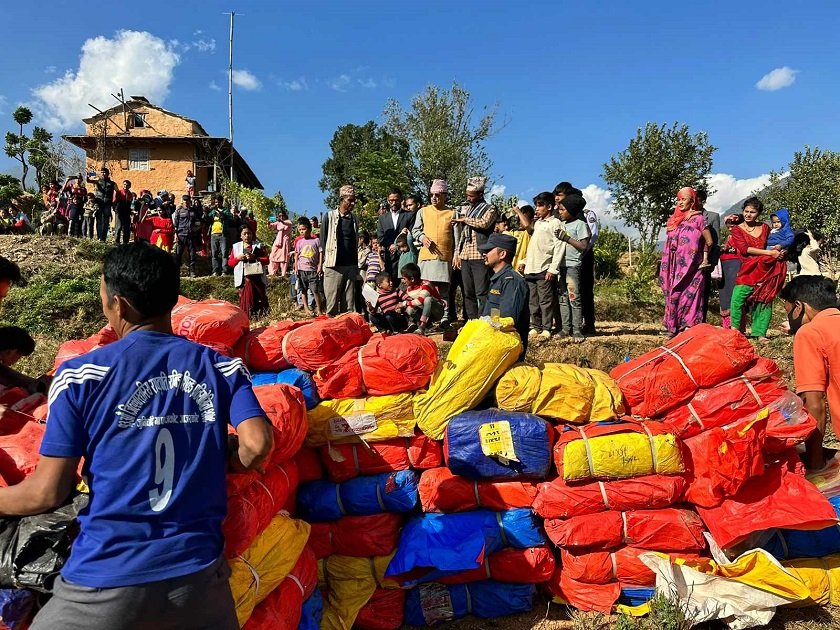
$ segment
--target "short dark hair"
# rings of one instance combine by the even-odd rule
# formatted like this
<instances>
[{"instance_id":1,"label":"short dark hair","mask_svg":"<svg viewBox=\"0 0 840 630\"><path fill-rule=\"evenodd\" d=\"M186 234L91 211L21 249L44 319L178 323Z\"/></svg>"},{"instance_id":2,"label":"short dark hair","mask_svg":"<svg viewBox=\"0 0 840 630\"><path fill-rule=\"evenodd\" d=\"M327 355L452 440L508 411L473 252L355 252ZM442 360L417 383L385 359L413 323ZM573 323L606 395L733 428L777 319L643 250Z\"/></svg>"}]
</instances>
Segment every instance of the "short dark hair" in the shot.
<instances>
[{"instance_id":1,"label":"short dark hair","mask_svg":"<svg viewBox=\"0 0 840 630\"><path fill-rule=\"evenodd\" d=\"M367 230L363 230L359 235L361 239L364 244L369 244L371 240L371 236L369 232Z\"/></svg>"},{"instance_id":2,"label":"short dark hair","mask_svg":"<svg viewBox=\"0 0 840 630\"><path fill-rule=\"evenodd\" d=\"M389 197L392 194L396 194L401 198L403 197L403 193L401 189L397 187L391 187L388 193Z\"/></svg>"},{"instance_id":3,"label":"short dark hair","mask_svg":"<svg viewBox=\"0 0 840 630\"><path fill-rule=\"evenodd\" d=\"M11 350L17 350L24 356L29 356L35 351L35 342L26 330L16 326L0 327L0 351Z\"/></svg>"},{"instance_id":4,"label":"short dark hair","mask_svg":"<svg viewBox=\"0 0 840 630\"><path fill-rule=\"evenodd\" d=\"M412 282L418 282L421 278L421 271L418 265L414 263L407 263L401 268L400 273L401 276L406 277L412 280Z\"/></svg>"},{"instance_id":5,"label":"short dark hair","mask_svg":"<svg viewBox=\"0 0 840 630\"><path fill-rule=\"evenodd\" d=\"M554 194L545 191L538 194L538 195L533 198L534 205L546 205L553 208L554 202Z\"/></svg>"},{"instance_id":6,"label":"short dark hair","mask_svg":"<svg viewBox=\"0 0 840 630\"><path fill-rule=\"evenodd\" d=\"M16 285L21 286L25 286L26 282L21 273L21 271L18 265L12 261L0 255L0 281L7 280Z\"/></svg>"},{"instance_id":7,"label":"short dark hair","mask_svg":"<svg viewBox=\"0 0 840 630\"><path fill-rule=\"evenodd\" d=\"M782 290L779 295L783 301L792 303L797 301L810 306L815 310L820 311L838 306L836 283L830 279L823 276L801 275L791 280Z\"/></svg>"},{"instance_id":8,"label":"short dark hair","mask_svg":"<svg viewBox=\"0 0 840 630\"><path fill-rule=\"evenodd\" d=\"M391 279L390 273L386 271L381 271L375 275L374 280L375 285L378 287L380 283L387 279Z\"/></svg>"},{"instance_id":9,"label":"short dark hair","mask_svg":"<svg viewBox=\"0 0 840 630\"><path fill-rule=\"evenodd\" d=\"M423 198L421 194L417 193L409 193L405 198L406 200L411 199L413 199L418 205L422 205L423 201Z\"/></svg>"},{"instance_id":10,"label":"short dark hair","mask_svg":"<svg viewBox=\"0 0 840 630\"><path fill-rule=\"evenodd\" d=\"M143 317L156 317L164 315L171 310L177 302L180 288L180 273L175 259L163 250L141 241L115 247L106 254L103 270L106 292L109 298L116 296L124 297Z\"/></svg>"},{"instance_id":11,"label":"short dark hair","mask_svg":"<svg viewBox=\"0 0 840 630\"><path fill-rule=\"evenodd\" d=\"M510 226L510 218L505 214L499 214L496 219L496 223L505 223Z\"/></svg>"},{"instance_id":12,"label":"short dark hair","mask_svg":"<svg viewBox=\"0 0 840 630\"><path fill-rule=\"evenodd\" d=\"M408 245L408 240L406 235L404 234L398 234L395 240L396 245L397 244L404 244Z\"/></svg>"},{"instance_id":13,"label":"short dark hair","mask_svg":"<svg viewBox=\"0 0 840 630\"><path fill-rule=\"evenodd\" d=\"M533 220L535 212L534 207L527 204L519 208L520 212L526 216L529 220Z\"/></svg>"},{"instance_id":14,"label":"short dark hair","mask_svg":"<svg viewBox=\"0 0 840 630\"><path fill-rule=\"evenodd\" d=\"M756 196L751 196L745 200L742 204L742 210L744 210L748 207L752 207L757 211L759 215L764 212L764 205L760 198Z\"/></svg>"},{"instance_id":15,"label":"short dark hair","mask_svg":"<svg viewBox=\"0 0 840 630\"><path fill-rule=\"evenodd\" d=\"M319 217L317 216L313 216L311 219L311 221L315 222L319 222Z\"/></svg>"},{"instance_id":16,"label":"short dark hair","mask_svg":"<svg viewBox=\"0 0 840 630\"><path fill-rule=\"evenodd\" d=\"M124 179L122 183L125 184L127 183L129 186L130 188L132 184L131 181L126 179L125 181Z\"/></svg>"},{"instance_id":17,"label":"short dark hair","mask_svg":"<svg viewBox=\"0 0 840 630\"><path fill-rule=\"evenodd\" d=\"M701 205L705 203L708 197L708 191L704 188L696 188L696 194L697 198Z\"/></svg>"},{"instance_id":18,"label":"short dark hair","mask_svg":"<svg viewBox=\"0 0 840 630\"><path fill-rule=\"evenodd\" d=\"M562 194L567 195L572 194L575 189L571 183L567 181L562 181L555 186L553 190L553 195Z\"/></svg>"},{"instance_id":19,"label":"short dark hair","mask_svg":"<svg viewBox=\"0 0 840 630\"><path fill-rule=\"evenodd\" d=\"M307 217L303 216L298 218L297 223L297 224L305 227L306 229L311 230L312 227L311 222Z\"/></svg>"}]
</instances>

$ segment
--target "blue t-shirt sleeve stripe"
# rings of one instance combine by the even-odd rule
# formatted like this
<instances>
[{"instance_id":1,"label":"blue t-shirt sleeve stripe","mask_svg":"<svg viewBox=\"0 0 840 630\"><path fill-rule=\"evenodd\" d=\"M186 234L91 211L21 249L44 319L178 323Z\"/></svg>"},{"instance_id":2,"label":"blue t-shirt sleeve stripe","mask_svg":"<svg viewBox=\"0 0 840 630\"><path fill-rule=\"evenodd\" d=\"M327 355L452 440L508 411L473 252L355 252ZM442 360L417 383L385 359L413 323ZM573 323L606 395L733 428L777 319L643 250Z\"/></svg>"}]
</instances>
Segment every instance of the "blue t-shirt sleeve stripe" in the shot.
<instances>
[{"instance_id":1,"label":"blue t-shirt sleeve stripe","mask_svg":"<svg viewBox=\"0 0 840 630\"><path fill-rule=\"evenodd\" d=\"M80 457L85 455L87 437L83 422L83 417L77 402L78 391L89 381L100 381L108 374L109 368L85 363L77 368L70 368L59 371L50 388L48 400L48 420L43 440L39 451L41 455L59 457Z\"/></svg>"}]
</instances>

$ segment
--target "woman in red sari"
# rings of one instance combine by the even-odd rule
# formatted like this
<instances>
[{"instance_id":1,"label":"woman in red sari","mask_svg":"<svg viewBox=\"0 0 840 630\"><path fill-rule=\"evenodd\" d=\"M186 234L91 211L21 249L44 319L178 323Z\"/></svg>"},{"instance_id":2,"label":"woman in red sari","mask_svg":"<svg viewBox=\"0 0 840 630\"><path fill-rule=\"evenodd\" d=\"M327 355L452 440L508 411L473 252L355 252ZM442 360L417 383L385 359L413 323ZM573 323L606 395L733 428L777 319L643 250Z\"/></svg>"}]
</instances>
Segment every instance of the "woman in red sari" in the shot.
<instances>
[{"instance_id":1,"label":"woman in red sari","mask_svg":"<svg viewBox=\"0 0 840 630\"><path fill-rule=\"evenodd\" d=\"M234 282L240 293L240 308L249 315L251 319L257 318L269 311L269 303L267 297L267 284L264 267L268 262L268 255L262 244L254 237L253 233L249 227L244 227L241 231L241 241L234 243L228 261L228 265L234 268ZM263 270L259 273L246 273L246 263L259 263Z\"/></svg>"}]
</instances>

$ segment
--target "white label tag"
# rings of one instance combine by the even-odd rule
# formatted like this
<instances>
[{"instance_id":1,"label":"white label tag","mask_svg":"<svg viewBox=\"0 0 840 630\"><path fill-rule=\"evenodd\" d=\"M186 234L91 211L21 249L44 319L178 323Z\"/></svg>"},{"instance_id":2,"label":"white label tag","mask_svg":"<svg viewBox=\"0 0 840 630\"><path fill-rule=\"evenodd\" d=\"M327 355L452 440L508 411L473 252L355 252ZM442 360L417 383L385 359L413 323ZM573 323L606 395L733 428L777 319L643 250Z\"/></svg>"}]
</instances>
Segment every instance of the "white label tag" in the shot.
<instances>
[{"instance_id":1,"label":"white label tag","mask_svg":"<svg viewBox=\"0 0 840 630\"><path fill-rule=\"evenodd\" d=\"M344 417L337 417L330 419L328 430L331 438L336 439L369 433L376 430L378 427L375 415L371 413L363 413Z\"/></svg>"}]
</instances>

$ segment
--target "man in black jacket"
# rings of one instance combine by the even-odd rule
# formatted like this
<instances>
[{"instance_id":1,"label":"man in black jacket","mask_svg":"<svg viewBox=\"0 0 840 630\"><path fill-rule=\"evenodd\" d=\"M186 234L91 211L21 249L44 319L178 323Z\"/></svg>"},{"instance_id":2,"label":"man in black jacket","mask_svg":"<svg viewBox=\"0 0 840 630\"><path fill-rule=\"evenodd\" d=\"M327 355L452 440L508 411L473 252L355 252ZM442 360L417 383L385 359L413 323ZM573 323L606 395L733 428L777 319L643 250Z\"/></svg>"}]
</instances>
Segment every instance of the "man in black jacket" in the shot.
<instances>
[{"instance_id":1,"label":"man in black jacket","mask_svg":"<svg viewBox=\"0 0 840 630\"><path fill-rule=\"evenodd\" d=\"M402 192L397 188L392 188L387 198L388 209L378 217L377 235L385 266L384 270L388 271L394 281L398 281L398 268L400 253L395 244L396 237L405 230L410 232L414 225L416 213L402 210Z\"/></svg>"}]
</instances>

